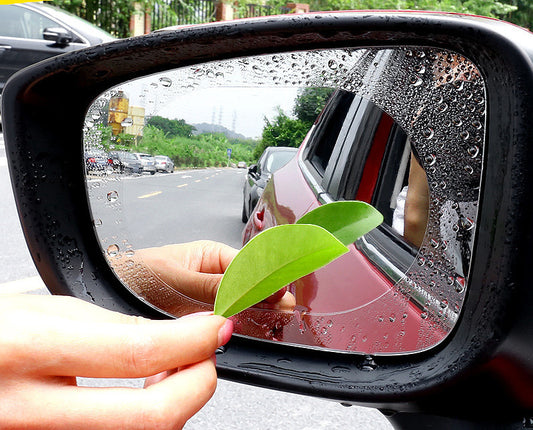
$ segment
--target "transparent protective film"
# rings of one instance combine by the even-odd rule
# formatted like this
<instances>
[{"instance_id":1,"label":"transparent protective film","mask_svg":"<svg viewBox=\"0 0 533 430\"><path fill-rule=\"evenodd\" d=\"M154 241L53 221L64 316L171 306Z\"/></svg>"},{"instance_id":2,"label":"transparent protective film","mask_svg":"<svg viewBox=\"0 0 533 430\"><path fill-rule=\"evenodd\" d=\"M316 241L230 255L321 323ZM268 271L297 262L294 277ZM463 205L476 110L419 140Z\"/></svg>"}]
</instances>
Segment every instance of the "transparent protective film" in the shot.
<instances>
[{"instance_id":1,"label":"transparent protective film","mask_svg":"<svg viewBox=\"0 0 533 430\"><path fill-rule=\"evenodd\" d=\"M265 228L291 222L325 201L358 199L369 202L384 214L385 223L350 246L350 252L321 269L287 286L283 293L233 317L237 334L287 343L372 354L396 354L425 350L439 344L451 331L462 309L474 245L485 132L486 97L483 80L475 65L458 53L423 47L389 49L351 49L281 53L201 64L147 76L109 89L89 107L83 132L87 189L97 235L109 264L126 287L142 300L174 317L212 308L220 273L231 259L237 249Z\"/></svg>"}]
</instances>

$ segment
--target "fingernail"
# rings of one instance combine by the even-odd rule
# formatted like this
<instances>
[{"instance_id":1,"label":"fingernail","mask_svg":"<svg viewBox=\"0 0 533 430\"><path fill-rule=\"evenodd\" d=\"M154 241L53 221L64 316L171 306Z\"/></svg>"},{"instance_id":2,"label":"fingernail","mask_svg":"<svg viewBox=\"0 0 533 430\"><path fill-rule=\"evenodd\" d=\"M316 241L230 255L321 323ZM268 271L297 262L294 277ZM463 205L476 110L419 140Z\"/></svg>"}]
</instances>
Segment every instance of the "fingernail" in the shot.
<instances>
[{"instance_id":1,"label":"fingernail","mask_svg":"<svg viewBox=\"0 0 533 430\"><path fill-rule=\"evenodd\" d=\"M234 327L233 321L227 319L224 324L219 330L218 335L218 345L220 346L226 344L230 339L232 335Z\"/></svg>"}]
</instances>

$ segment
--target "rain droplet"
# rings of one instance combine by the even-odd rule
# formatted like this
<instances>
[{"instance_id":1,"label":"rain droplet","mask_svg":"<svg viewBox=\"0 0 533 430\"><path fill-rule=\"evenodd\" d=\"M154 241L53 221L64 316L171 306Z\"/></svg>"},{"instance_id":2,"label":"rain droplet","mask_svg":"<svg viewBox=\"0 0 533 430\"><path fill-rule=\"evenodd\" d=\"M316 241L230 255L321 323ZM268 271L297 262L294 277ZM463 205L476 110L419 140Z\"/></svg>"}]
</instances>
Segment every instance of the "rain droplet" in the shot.
<instances>
[{"instance_id":1,"label":"rain droplet","mask_svg":"<svg viewBox=\"0 0 533 430\"><path fill-rule=\"evenodd\" d=\"M474 145L475 146L469 147L467 151L471 158L476 158L478 155L480 150L479 147Z\"/></svg>"},{"instance_id":2,"label":"rain droplet","mask_svg":"<svg viewBox=\"0 0 533 430\"><path fill-rule=\"evenodd\" d=\"M133 119L131 118L126 118L121 122L121 126L123 127L127 127L133 125Z\"/></svg>"},{"instance_id":3,"label":"rain droplet","mask_svg":"<svg viewBox=\"0 0 533 430\"><path fill-rule=\"evenodd\" d=\"M428 139L428 140L433 138L434 136L434 130L431 128L429 128L425 130L424 129L423 134L424 138Z\"/></svg>"},{"instance_id":4,"label":"rain droplet","mask_svg":"<svg viewBox=\"0 0 533 430\"><path fill-rule=\"evenodd\" d=\"M119 248L118 245L114 244L112 245L110 245L107 249L107 254L112 257L117 256L119 252Z\"/></svg>"},{"instance_id":5,"label":"rain droplet","mask_svg":"<svg viewBox=\"0 0 533 430\"><path fill-rule=\"evenodd\" d=\"M421 77L418 76L414 76L410 78L410 82L413 86L417 87L421 85L422 85L423 81Z\"/></svg>"},{"instance_id":6,"label":"rain droplet","mask_svg":"<svg viewBox=\"0 0 533 430\"><path fill-rule=\"evenodd\" d=\"M328 67L332 70L336 70L338 66L335 60L331 59L328 63Z\"/></svg>"},{"instance_id":7,"label":"rain droplet","mask_svg":"<svg viewBox=\"0 0 533 430\"><path fill-rule=\"evenodd\" d=\"M425 158L425 159L427 166L433 166L435 164L436 160L436 156L433 154L428 154Z\"/></svg>"},{"instance_id":8,"label":"rain droplet","mask_svg":"<svg viewBox=\"0 0 533 430\"><path fill-rule=\"evenodd\" d=\"M460 132L460 136L463 140L467 140L470 136L470 135L467 130Z\"/></svg>"},{"instance_id":9,"label":"rain droplet","mask_svg":"<svg viewBox=\"0 0 533 430\"><path fill-rule=\"evenodd\" d=\"M465 279L461 277L457 277L455 280L454 286L457 293L461 293L464 291L465 287Z\"/></svg>"},{"instance_id":10,"label":"rain droplet","mask_svg":"<svg viewBox=\"0 0 533 430\"><path fill-rule=\"evenodd\" d=\"M110 202L116 202L114 201L118 200L118 192L116 191L112 191L107 194L107 200Z\"/></svg>"},{"instance_id":11,"label":"rain droplet","mask_svg":"<svg viewBox=\"0 0 533 430\"><path fill-rule=\"evenodd\" d=\"M161 77L159 80L159 81L163 87L170 87L172 84L172 80L170 78L166 77Z\"/></svg>"},{"instance_id":12,"label":"rain droplet","mask_svg":"<svg viewBox=\"0 0 533 430\"><path fill-rule=\"evenodd\" d=\"M97 227L102 225L102 220L100 219L96 219L92 222L95 224L93 225Z\"/></svg>"},{"instance_id":13,"label":"rain droplet","mask_svg":"<svg viewBox=\"0 0 533 430\"><path fill-rule=\"evenodd\" d=\"M468 231L472 229L473 229L475 223L474 222L472 219L465 217L461 219L461 223L463 228Z\"/></svg>"},{"instance_id":14,"label":"rain droplet","mask_svg":"<svg viewBox=\"0 0 533 430\"><path fill-rule=\"evenodd\" d=\"M472 166L468 165L467 164L464 168L465 171L469 174L473 174L474 170Z\"/></svg>"}]
</instances>

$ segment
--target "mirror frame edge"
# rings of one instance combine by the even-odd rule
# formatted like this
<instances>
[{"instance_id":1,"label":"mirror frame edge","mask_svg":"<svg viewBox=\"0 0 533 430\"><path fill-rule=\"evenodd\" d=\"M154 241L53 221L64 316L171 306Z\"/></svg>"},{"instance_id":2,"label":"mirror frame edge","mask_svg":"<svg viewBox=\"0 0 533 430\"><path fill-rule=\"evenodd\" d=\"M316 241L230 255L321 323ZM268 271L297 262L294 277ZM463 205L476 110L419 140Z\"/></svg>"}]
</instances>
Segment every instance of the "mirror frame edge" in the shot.
<instances>
[{"instance_id":1,"label":"mirror frame edge","mask_svg":"<svg viewBox=\"0 0 533 430\"><path fill-rule=\"evenodd\" d=\"M528 324L508 312L533 293L527 292L526 272L528 251L511 262L512 254L527 248L521 245L525 233L530 238L530 225L526 218L528 180L531 174L524 161L518 162L517 157L523 154L531 158L526 149L533 136L528 127L528 114L533 112L532 100L533 76L520 30L496 21L437 14L362 12L355 13L305 15L213 24L168 32L164 31L91 48L38 64L14 76L6 86L3 96L4 134L17 205L27 241L38 270L52 292L60 294L70 294L122 312L160 318L164 316L126 291L106 263L92 228L81 164L81 126L86 107L100 93L122 80L199 62L272 52L352 46L428 45L458 51L472 60L485 75L489 102L486 158L478 230L485 232L477 239L468 291L460 321L452 334L440 345L423 353L373 358L376 366L372 371L365 371L368 358L363 355L316 351L242 338L234 338L218 358L219 375L231 380L368 406L407 411L428 408L416 402L417 396L430 393L446 405L444 393L466 385L462 376L477 370L477 366L514 345L510 335L519 324ZM79 104L58 119L57 110L71 95L68 90L51 105L46 98L55 88L79 88ZM47 201L46 196L56 197L59 189L66 204L60 208ZM521 175L498 175L499 171L509 172L517 165L521 166ZM335 373L334 367L343 367L350 370L341 374ZM46 164L41 160L44 151L51 151ZM475 340L467 328L478 326ZM508 32L504 37L494 29L497 25ZM506 81L508 93L496 86ZM60 156L67 160L80 160L80 164L63 162ZM58 131L58 125L67 121L69 125ZM473 412L465 409L458 412L468 416ZM506 183L516 194L506 193ZM159 55L153 55L156 48L164 48ZM238 47L232 46L232 40L239 38ZM492 237L487 236L492 225L495 231ZM278 361L280 357L289 359L283 365ZM307 369L307 377L301 375L301 369ZM446 406L438 405L435 410L445 410ZM501 198L488 196L496 191ZM411 380L419 372L419 380ZM514 120L503 123L508 116ZM516 406L509 413L516 414ZM515 287L503 290L509 284Z\"/></svg>"}]
</instances>

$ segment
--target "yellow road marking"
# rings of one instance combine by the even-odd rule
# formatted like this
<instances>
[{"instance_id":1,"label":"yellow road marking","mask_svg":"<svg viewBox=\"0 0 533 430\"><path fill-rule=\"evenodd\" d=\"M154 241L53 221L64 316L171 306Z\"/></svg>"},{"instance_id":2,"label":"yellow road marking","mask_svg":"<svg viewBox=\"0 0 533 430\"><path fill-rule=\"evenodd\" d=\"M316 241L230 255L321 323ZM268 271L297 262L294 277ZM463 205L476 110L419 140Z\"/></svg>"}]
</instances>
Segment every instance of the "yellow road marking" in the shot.
<instances>
[{"instance_id":1,"label":"yellow road marking","mask_svg":"<svg viewBox=\"0 0 533 430\"><path fill-rule=\"evenodd\" d=\"M157 191L155 192L140 196L137 198L142 199L152 197L158 195L162 193L162 191Z\"/></svg>"},{"instance_id":2,"label":"yellow road marking","mask_svg":"<svg viewBox=\"0 0 533 430\"><path fill-rule=\"evenodd\" d=\"M187 186L189 184L181 184L183 185L178 185L177 188L179 188Z\"/></svg>"}]
</instances>

